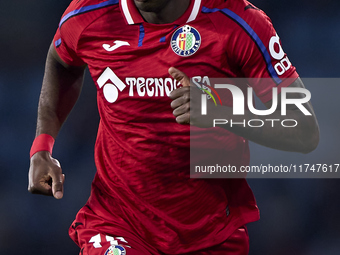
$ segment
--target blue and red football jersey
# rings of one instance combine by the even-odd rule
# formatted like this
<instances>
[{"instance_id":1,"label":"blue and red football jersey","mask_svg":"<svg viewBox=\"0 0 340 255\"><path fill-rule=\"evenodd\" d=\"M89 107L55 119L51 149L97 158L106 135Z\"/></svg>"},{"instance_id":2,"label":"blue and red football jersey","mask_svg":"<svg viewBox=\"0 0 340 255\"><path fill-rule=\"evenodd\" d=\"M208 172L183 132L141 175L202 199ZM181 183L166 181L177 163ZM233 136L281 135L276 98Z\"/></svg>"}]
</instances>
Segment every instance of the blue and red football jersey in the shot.
<instances>
[{"instance_id":1,"label":"blue and red football jersey","mask_svg":"<svg viewBox=\"0 0 340 255\"><path fill-rule=\"evenodd\" d=\"M259 214L254 197L246 181L242 179L210 180L189 178L190 138L190 126L177 124L170 105L169 93L180 86L168 73L169 67L173 66L186 73L189 77L234 78L252 78L250 85L261 100L265 102L271 100L273 87L289 86L293 78L299 77L281 46L281 42L269 19L263 12L244 0L192 0L188 9L179 19L170 24L151 24L144 21L135 6L133 0L74 0L63 15L54 39L54 45L60 57L69 65L87 65L97 89L99 114L101 118L95 149L95 160L97 168L97 179L118 205L112 214L125 218L137 233L155 247L163 252L176 254L205 248L222 242L239 227L249 222L258 220ZM225 160L233 165L249 165L249 149L247 140L221 128L210 137L217 149L225 151ZM227 97L223 105L233 105ZM246 91L246 84L241 90ZM269 78L264 83L263 78Z\"/></svg>"}]
</instances>

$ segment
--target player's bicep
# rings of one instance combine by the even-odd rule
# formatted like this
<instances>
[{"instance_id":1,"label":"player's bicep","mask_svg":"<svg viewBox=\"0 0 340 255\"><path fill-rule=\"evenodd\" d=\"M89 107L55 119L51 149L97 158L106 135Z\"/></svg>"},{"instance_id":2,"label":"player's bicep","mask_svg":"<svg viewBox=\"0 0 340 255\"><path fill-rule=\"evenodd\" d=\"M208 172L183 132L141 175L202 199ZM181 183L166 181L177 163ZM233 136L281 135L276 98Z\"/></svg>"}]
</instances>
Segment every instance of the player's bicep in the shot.
<instances>
[{"instance_id":1,"label":"player's bicep","mask_svg":"<svg viewBox=\"0 0 340 255\"><path fill-rule=\"evenodd\" d=\"M50 114L58 116L60 123L63 123L80 95L83 84L83 81L85 66L72 66L68 65L61 60L52 45L51 45L48 52L46 61L45 70L39 103L39 111L41 116L46 116Z\"/></svg>"},{"instance_id":2,"label":"player's bicep","mask_svg":"<svg viewBox=\"0 0 340 255\"><path fill-rule=\"evenodd\" d=\"M47 63L46 68L58 68L56 67L61 66L66 70L67 70L71 73L82 76L87 65L85 64L80 66L76 66L70 65L63 60L59 55L52 42L49 48L48 54L47 57Z\"/></svg>"},{"instance_id":3,"label":"player's bicep","mask_svg":"<svg viewBox=\"0 0 340 255\"><path fill-rule=\"evenodd\" d=\"M66 63L60 58L53 45L51 44L48 52L45 67L45 72L42 87L42 99L45 99L50 102L55 102L51 104L57 105L60 100L59 98L63 97L71 102L75 101L78 97L80 93L83 83L84 72L86 66L71 66Z\"/></svg>"},{"instance_id":4,"label":"player's bicep","mask_svg":"<svg viewBox=\"0 0 340 255\"><path fill-rule=\"evenodd\" d=\"M69 63L68 65L64 60L63 61L57 52L54 46L53 47L53 42L52 42L49 49L48 56L52 58L52 59L60 64L64 67L66 68L70 67Z\"/></svg>"},{"instance_id":5,"label":"player's bicep","mask_svg":"<svg viewBox=\"0 0 340 255\"><path fill-rule=\"evenodd\" d=\"M310 100L307 101L306 98L307 98L309 93L310 93L305 87L301 79L297 78L294 82L287 87L288 88L296 88L299 90L293 91L289 90L289 92L284 94L283 96L281 88L281 93L278 95L277 110L281 110L282 100L289 99L302 99L299 101L297 100L295 105L294 103L285 104L285 108L288 110L297 110L299 109L296 104L299 104L300 101L302 105L302 106L306 108L307 111L313 115L314 115L314 112ZM271 100L265 103L264 103L267 108L271 107L273 103L273 100Z\"/></svg>"}]
</instances>

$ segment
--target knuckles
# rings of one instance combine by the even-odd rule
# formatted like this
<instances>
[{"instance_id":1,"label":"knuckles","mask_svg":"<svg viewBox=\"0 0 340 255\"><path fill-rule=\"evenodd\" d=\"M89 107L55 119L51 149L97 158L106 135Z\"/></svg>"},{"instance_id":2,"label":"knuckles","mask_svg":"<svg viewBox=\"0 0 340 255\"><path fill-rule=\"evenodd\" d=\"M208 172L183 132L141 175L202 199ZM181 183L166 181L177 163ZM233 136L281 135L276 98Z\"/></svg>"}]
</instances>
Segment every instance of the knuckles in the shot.
<instances>
[{"instance_id":1,"label":"knuckles","mask_svg":"<svg viewBox=\"0 0 340 255\"><path fill-rule=\"evenodd\" d=\"M187 113L181 115L176 118L176 122L179 124L190 124L190 115L187 111Z\"/></svg>"},{"instance_id":2,"label":"knuckles","mask_svg":"<svg viewBox=\"0 0 340 255\"><path fill-rule=\"evenodd\" d=\"M191 100L192 96L197 97L201 94L199 90L195 88L193 90L192 86L186 86L175 90L171 92L170 96L169 97L173 100L170 105L173 110L173 114L176 118L176 122L180 124L188 124L195 125L196 122L195 118L191 119L191 114L196 115L198 114L195 114L201 111L196 107L192 108L191 104Z\"/></svg>"},{"instance_id":3,"label":"knuckles","mask_svg":"<svg viewBox=\"0 0 340 255\"><path fill-rule=\"evenodd\" d=\"M175 99L182 96L187 93L190 93L190 87L188 86L184 87L182 87L174 90L170 93L169 98L174 100Z\"/></svg>"},{"instance_id":4,"label":"knuckles","mask_svg":"<svg viewBox=\"0 0 340 255\"><path fill-rule=\"evenodd\" d=\"M179 103L175 100L173 101L172 101L170 105L172 109L176 109L178 107Z\"/></svg>"},{"instance_id":5,"label":"knuckles","mask_svg":"<svg viewBox=\"0 0 340 255\"><path fill-rule=\"evenodd\" d=\"M28 192L30 192L32 194L38 194L51 196L52 194L52 190L50 189L46 189L41 186L38 182L34 182L31 184L29 184L28 188Z\"/></svg>"},{"instance_id":6,"label":"knuckles","mask_svg":"<svg viewBox=\"0 0 340 255\"><path fill-rule=\"evenodd\" d=\"M190 116L190 103L186 103L178 107L173 111L173 115L177 117L178 116L188 113L189 113Z\"/></svg>"},{"instance_id":7,"label":"knuckles","mask_svg":"<svg viewBox=\"0 0 340 255\"><path fill-rule=\"evenodd\" d=\"M29 185L28 190L31 194L38 194L42 192L38 189L36 184L32 184L34 185Z\"/></svg>"},{"instance_id":8,"label":"knuckles","mask_svg":"<svg viewBox=\"0 0 340 255\"><path fill-rule=\"evenodd\" d=\"M183 108L184 112L189 112L190 110L190 104L188 103L187 102L184 106L183 104Z\"/></svg>"},{"instance_id":9,"label":"knuckles","mask_svg":"<svg viewBox=\"0 0 340 255\"><path fill-rule=\"evenodd\" d=\"M186 102L190 101L190 93L185 93L185 95L184 93L182 97L184 102Z\"/></svg>"}]
</instances>

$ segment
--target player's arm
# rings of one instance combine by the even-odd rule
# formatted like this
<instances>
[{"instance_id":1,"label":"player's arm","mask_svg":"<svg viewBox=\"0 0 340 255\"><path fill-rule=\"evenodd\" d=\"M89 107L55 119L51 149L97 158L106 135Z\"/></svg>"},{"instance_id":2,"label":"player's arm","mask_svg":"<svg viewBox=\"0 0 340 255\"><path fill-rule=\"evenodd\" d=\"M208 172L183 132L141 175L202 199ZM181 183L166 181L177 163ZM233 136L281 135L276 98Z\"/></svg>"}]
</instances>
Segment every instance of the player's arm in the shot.
<instances>
[{"instance_id":1,"label":"player's arm","mask_svg":"<svg viewBox=\"0 0 340 255\"><path fill-rule=\"evenodd\" d=\"M308 153L312 151L317 147L319 140L319 130L317 121L311 103L309 102L303 106L313 115L309 116L305 116L298 108L293 105L288 105L285 119L295 119L299 124L293 128L286 128L282 126L271 127L271 125L266 125L256 128L248 126L238 125L219 125L224 128L236 134L259 144L272 148L281 150ZM176 119L179 124L190 124L201 127L213 127L213 119L233 119L234 122L247 122L252 119L259 119L265 122L266 119L281 119L282 117L279 108L271 116L261 116L255 115L249 111L245 111L245 115L239 116L233 115L233 111L232 107L211 105L211 108L208 101L208 113L206 117L202 117L200 107L195 104L190 104L190 93L194 93L195 89L190 89L190 82L188 77L182 72L174 68L170 68L169 73L184 86L173 91L169 97L173 100L170 106L174 109L173 113ZM290 87L305 88L299 77ZM304 95L298 93L290 95L293 98L303 98ZM266 103L267 108L271 106L271 101ZM279 100L278 105L281 105Z\"/></svg>"},{"instance_id":2,"label":"player's arm","mask_svg":"<svg viewBox=\"0 0 340 255\"><path fill-rule=\"evenodd\" d=\"M76 102L80 94L83 82L85 66L76 67L67 65L59 56L51 43L46 60L45 71L39 102L36 133L36 137L42 134L47 134L55 138L66 119ZM30 162L28 190L32 193L37 194L49 195L59 199L63 197L63 189L64 177L59 162L51 157L51 154L47 151L39 151L32 156Z\"/></svg>"},{"instance_id":3,"label":"player's arm","mask_svg":"<svg viewBox=\"0 0 340 255\"><path fill-rule=\"evenodd\" d=\"M302 105L313 115L306 115L298 108L293 104L287 105L287 112L284 119L293 119L298 123L296 127L285 127L277 123L272 128L272 124L264 126L260 128L256 128L248 126L244 127L235 124L233 127L223 127L234 133L261 145L276 149L295 152L308 153L316 149L319 142L319 129L315 113L314 112L310 101ZM266 119L282 119L281 111L280 107L281 103L280 96L278 99L278 107L276 111L269 116L259 116L254 114L249 111L245 111L245 116L242 117L247 122L252 119L259 119L266 122ZM228 114L228 116L238 122L237 118L242 118L239 116L232 115L232 110L229 106L228 108L219 109L218 111L222 110L223 114ZM299 77L288 87L304 88L304 84ZM299 93L289 93L290 98L302 98L306 95ZM268 109L272 106L272 101L265 103L265 104ZM218 114L220 116L219 111Z\"/></svg>"},{"instance_id":4,"label":"player's arm","mask_svg":"<svg viewBox=\"0 0 340 255\"><path fill-rule=\"evenodd\" d=\"M277 136L277 141L278 145L275 144L276 141L271 141L269 137L262 138L254 142L273 148L275 148L288 151L295 151L305 153L309 153L317 148L319 141L319 128L316 116L310 101L302 105L313 115L306 115L302 113L302 111L293 104L288 104L286 107L288 112L284 119L293 119L297 121L298 125L292 128L288 127L284 127L280 125L276 128L269 128L273 129L271 136ZM281 110L281 98L279 95L278 100L278 107L274 114L269 116L273 119L282 119ZM300 78L298 78L288 87L301 88L306 88ZM293 99L304 98L306 95L299 93L289 93L289 97ZM264 104L269 109L272 105L272 100ZM253 137L260 136L260 134L256 134L256 130L251 130L254 132ZM249 117L255 117L260 117L253 114ZM268 128L263 132L269 132ZM262 116L262 119L267 119Z\"/></svg>"}]
</instances>

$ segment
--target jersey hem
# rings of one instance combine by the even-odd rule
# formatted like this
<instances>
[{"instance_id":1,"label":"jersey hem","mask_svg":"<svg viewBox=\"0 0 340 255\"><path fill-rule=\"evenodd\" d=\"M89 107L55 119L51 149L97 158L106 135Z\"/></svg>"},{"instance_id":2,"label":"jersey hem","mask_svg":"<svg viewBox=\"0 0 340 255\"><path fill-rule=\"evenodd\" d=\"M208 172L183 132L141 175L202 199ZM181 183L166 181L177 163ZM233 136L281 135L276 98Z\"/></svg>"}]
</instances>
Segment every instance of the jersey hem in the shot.
<instances>
[{"instance_id":1,"label":"jersey hem","mask_svg":"<svg viewBox=\"0 0 340 255\"><path fill-rule=\"evenodd\" d=\"M215 236L213 233L209 233L209 237L202 239L200 239L196 242L188 244L176 244L170 246L176 248L175 250L171 249L167 249L167 247L158 246L157 244L150 242L136 232L133 232L137 235L147 243L161 252L167 254L180 254L194 252L215 246L220 244L224 242L239 228L251 222L257 221L260 218L258 209L251 209L246 213L242 213L238 215L234 216L230 213L229 217L233 217L231 221L227 221L225 227L217 232ZM105 182L102 181L102 176L101 178L97 172L92 185L99 191L104 195L112 198L112 196L109 192ZM117 215L118 217L123 219L126 223L130 224L121 215ZM93 212L97 215L105 219L105 216L96 214L98 212ZM196 249L192 249L193 246ZM89 201L92 199L90 197Z\"/></svg>"}]
</instances>

